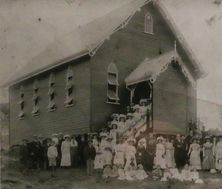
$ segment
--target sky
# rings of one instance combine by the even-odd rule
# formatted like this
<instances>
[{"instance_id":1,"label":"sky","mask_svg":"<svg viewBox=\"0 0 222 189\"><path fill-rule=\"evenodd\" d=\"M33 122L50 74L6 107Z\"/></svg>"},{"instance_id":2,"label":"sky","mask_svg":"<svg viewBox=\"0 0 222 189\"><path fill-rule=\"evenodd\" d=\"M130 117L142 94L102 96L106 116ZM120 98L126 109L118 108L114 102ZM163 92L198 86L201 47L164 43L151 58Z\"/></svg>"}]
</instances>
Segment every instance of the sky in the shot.
<instances>
[{"instance_id":1,"label":"sky","mask_svg":"<svg viewBox=\"0 0 222 189\"><path fill-rule=\"evenodd\" d=\"M205 100L216 103L222 105L222 4L220 0L216 5L214 0L162 0L165 4L166 7L173 18L176 24L180 30L202 65L204 69L207 74L205 78L200 79L198 82L198 86L197 90L199 99Z\"/></svg>"},{"instance_id":2,"label":"sky","mask_svg":"<svg viewBox=\"0 0 222 189\"><path fill-rule=\"evenodd\" d=\"M204 69L207 73L206 77L199 80L197 89L198 98L222 105L222 5L221 0L213 0L161 0L183 35L201 63ZM1 77L4 77L4 74L10 74L12 69L15 70L21 70L23 63L23 56L18 56L16 60L12 63L6 61L2 61L0 67L5 69L3 74L1 71ZM48 33L54 29L49 26L47 32L44 30L39 30L39 35L42 36L42 41L52 41L55 39L55 35L50 36L50 38L44 38L44 34L50 34ZM8 100L7 91L0 90L0 102L4 102ZM114 7L118 4L117 0L101 1L97 0L97 2L101 2L101 7L104 7L104 2L109 3L110 6L112 1L113 1ZM3 8L0 11L0 23L6 23L6 21L1 15L1 11L5 12ZM16 23L17 24L29 24L30 20L27 20L27 23L23 22L20 17ZM3 31L0 28L0 40L6 40L2 34ZM31 33L24 34L18 32L21 39L25 34L29 37ZM16 46L16 51L24 55L24 52ZM63 11L64 7L57 3L56 10L61 8ZM28 11L27 14L31 14L34 13L34 9ZM65 26L61 28L66 28L62 19L61 19L59 23ZM60 17L61 12L56 11L57 17ZM69 3L75 2L75 0L66 0ZM27 56L31 56L31 52L26 52ZM8 40L13 43L16 38ZM57 30L57 32L65 32L62 30ZM41 9L42 13L47 9ZM108 7L107 9L103 11L109 11ZM45 43L40 43L39 48L40 46ZM33 33L33 30L28 31ZM15 58L12 55L11 59ZM101 12L97 15L100 16ZM25 2L26 0L20 1ZM35 30L39 28L34 28Z\"/></svg>"}]
</instances>

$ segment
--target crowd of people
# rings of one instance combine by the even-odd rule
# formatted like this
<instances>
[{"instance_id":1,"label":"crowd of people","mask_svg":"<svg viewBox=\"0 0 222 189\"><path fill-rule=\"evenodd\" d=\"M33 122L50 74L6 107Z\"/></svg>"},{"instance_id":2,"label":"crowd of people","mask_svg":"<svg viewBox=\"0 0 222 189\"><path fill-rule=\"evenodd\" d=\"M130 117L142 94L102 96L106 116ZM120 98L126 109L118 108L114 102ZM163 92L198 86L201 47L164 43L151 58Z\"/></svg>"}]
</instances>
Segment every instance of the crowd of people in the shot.
<instances>
[{"instance_id":1,"label":"crowd of people","mask_svg":"<svg viewBox=\"0 0 222 189\"><path fill-rule=\"evenodd\" d=\"M53 175L57 167L69 168L68 167L86 166L87 170L87 175L91 175L96 172L106 179L113 177L123 180L142 180L148 178L158 179L165 181L172 178L184 181L189 181L202 182L197 171L203 170L215 173L218 169L222 174L222 136L217 138L205 137L200 138L191 130L187 136L178 134L176 136L170 135L157 135L147 131L146 125L147 115L151 109L147 100L142 99L139 104L134 106L128 110L126 115L122 114L113 114L107 127L102 129L99 133L90 133L83 135L73 136L60 134L53 134L49 137L44 139L41 135L35 136L32 141L23 140L20 150L21 163L27 168L32 169L47 169L51 168Z\"/></svg>"}]
</instances>

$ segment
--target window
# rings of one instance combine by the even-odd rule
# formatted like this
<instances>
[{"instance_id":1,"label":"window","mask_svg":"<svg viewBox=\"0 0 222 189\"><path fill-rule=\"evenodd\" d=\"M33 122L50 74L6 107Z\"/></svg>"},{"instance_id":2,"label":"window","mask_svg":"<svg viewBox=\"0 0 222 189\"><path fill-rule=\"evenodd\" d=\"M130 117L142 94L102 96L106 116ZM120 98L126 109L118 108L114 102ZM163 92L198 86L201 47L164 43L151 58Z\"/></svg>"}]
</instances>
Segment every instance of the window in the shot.
<instances>
[{"instance_id":1,"label":"window","mask_svg":"<svg viewBox=\"0 0 222 189\"><path fill-rule=\"evenodd\" d=\"M47 106L49 112L52 112L56 110L56 104L54 100L55 100L55 91L54 87L55 83L55 77L53 73L51 73L49 79L49 88L48 92L49 100L48 108Z\"/></svg>"},{"instance_id":2,"label":"window","mask_svg":"<svg viewBox=\"0 0 222 189\"><path fill-rule=\"evenodd\" d=\"M150 34L154 34L153 31L153 19L151 14L150 13L146 13L144 21L144 33Z\"/></svg>"},{"instance_id":3,"label":"window","mask_svg":"<svg viewBox=\"0 0 222 189\"><path fill-rule=\"evenodd\" d=\"M25 114L24 113L24 89L22 85L20 88L20 98L19 96L20 99L18 103L20 107L20 112L18 116L20 119L24 118Z\"/></svg>"},{"instance_id":4,"label":"window","mask_svg":"<svg viewBox=\"0 0 222 189\"><path fill-rule=\"evenodd\" d=\"M119 104L119 100L120 100L118 96L118 89L119 85L118 80L118 71L116 65L113 63L112 63L108 66L107 77L107 103L115 104Z\"/></svg>"},{"instance_id":5,"label":"window","mask_svg":"<svg viewBox=\"0 0 222 189\"><path fill-rule=\"evenodd\" d=\"M70 107L73 106L74 102L73 97L73 72L71 66L69 66L67 70L66 83L66 89L65 87L66 93L66 98L65 103L64 101L66 107Z\"/></svg>"},{"instance_id":6,"label":"window","mask_svg":"<svg viewBox=\"0 0 222 189\"><path fill-rule=\"evenodd\" d=\"M38 91L39 91L37 80L35 80L33 84L33 96L32 100L33 102L33 106L32 115L35 116L39 115L39 109L38 105L39 101Z\"/></svg>"}]
</instances>

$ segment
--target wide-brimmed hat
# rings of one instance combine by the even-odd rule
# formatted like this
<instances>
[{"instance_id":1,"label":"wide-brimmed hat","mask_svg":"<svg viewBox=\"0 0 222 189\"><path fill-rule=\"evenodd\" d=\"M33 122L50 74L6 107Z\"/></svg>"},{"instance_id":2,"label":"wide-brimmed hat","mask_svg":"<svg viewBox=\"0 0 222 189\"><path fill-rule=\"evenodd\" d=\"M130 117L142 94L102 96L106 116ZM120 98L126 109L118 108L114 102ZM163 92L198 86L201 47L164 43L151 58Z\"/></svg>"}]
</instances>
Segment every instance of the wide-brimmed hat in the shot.
<instances>
[{"instance_id":1,"label":"wide-brimmed hat","mask_svg":"<svg viewBox=\"0 0 222 189\"><path fill-rule=\"evenodd\" d=\"M144 138L141 139L137 142L140 143L144 143L142 144L146 143L146 139Z\"/></svg>"},{"instance_id":2,"label":"wide-brimmed hat","mask_svg":"<svg viewBox=\"0 0 222 189\"><path fill-rule=\"evenodd\" d=\"M58 136L58 134L54 133L53 132L52 136Z\"/></svg>"},{"instance_id":3,"label":"wide-brimmed hat","mask_svg":"<svg viewBox=\"0 0 222 189\"><path fill-rule=\"evenodd\" d=\"M111 126L115 125L118 126L118 122L114 121L112 121L111 124Z\"/></svg>"},{"instance_id":4,"label":"wide-brimmed hat","mask_svg":"<svg viewBox=\"0 0 222 189\"><path fill-rule=\"evenodd\" d=\"M163 141L164 140L162 136L158 136L160 137L157 137L157 141L162 140Z\"/></svg>"},{"instance_id":5,"label":"wide-brimmed hat","mask_svg":"<svg viewBox=\"0 0 222 189\"><path fill-rule=\"evenodd\" d=\"M130 142L134 142L135 144L136 140L134 138L130 138L126 141L129 143Z\"/></svg>"},{"instance_id":6,"label":"wide-brimmed hat","mask_svg":"<svg viewBox=\"0 0 222 189\"><path fill-rule=\"evenodd\" d=\"M119 119L123 118L126 119L126 115L122 114L120 114L119 117Z\"/></svg>"},{"instance_id":7,"label":"wide-brimmed hat","mask_svg":"<svg viewBox=\"0 0 222 189\"><path fill-rule=\"evenodd\" d=\"M149 101L146 99L141 99L139 103L141 104L142 103L147 103Z\"/></svg>"},{"instance_id":8,"label":"wide-brimmed hat","mask_svg":"<svg viewBox=\"0 0 222 189\"><path fill-rule=\"evenodd\" d=\"M208 140L212 139L211 138L211 136L207 136L203 139Z\"/></svg>"},{"instance_id":9,"label":"wide-brimmed hat","mask_svg":"<svg viewBox=\"0 0 222 189\"><path fill-rule=\"evenodd\" d=\"M100 137L107 137L107 133L100 133Z\"/></svg>"},{"instance_id":10,"label":"wide-brimmed hat","mask_svg":"<svg viewBox=\"0 0 222 189\"><path fill-rule=\"evenodd\" d=\"M127 113L126 117L133 117L133 114L131 113Z\"/></svg>"},{"instance_id":11,"label":"wide-brimmed hat","mask_svg":"<svg viewBox=\"0 0 222 189\"><path fill-rule=\"evenodd\" d=\"M137 104L133 106L134 111L135 110L140 108L141 107Z\"/></svg>"},{"instance_id":12,"label":"wide-brimmed hat","mask_svg":"<svg viewBox=\"0 0 222 189\"><path fill-rule=\"evenodd\" d=\"M111 115L112 118L116 117L119 118L119 114L115 113Z\"/></svg>"},{"instance_id":13,"label":"wide-brimmed hat","mask_svg":"<svg viewBox=\"0 0 222 189\"><path fill-rule=\"evenodd\" d=\"M66 134L68 135L64 135L64 138L70 138L70 135Z\"/></svg>"},{"instance_id":14,"label":"wide-brimmed hat","mask_svg":"<svg viewBox=\"0 0 222 189\"><path fill-rule=\"evenodd\" d=\"M114 139L110 136L107 136L106 140L112 140Z\"/></svg>"}]
</instances>

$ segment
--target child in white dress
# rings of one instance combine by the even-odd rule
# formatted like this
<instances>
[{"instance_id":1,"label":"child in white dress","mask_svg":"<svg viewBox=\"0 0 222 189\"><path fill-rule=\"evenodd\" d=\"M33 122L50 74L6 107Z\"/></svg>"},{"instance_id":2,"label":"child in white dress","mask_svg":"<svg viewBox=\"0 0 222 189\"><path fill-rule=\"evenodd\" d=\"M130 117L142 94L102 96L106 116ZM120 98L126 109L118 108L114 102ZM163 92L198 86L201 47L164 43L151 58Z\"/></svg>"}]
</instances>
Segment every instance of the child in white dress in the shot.
<instances>
[{"instance_id":1,"label":"child in white dress","mask_svg":"<svg viewBox=\"0 0 222 189\"><path fill-rule=\"evenodd\" d=\"M127 118L126 121L126 127L127 129L131 128L135 125L135 121L133 119L133 114L132 113L128 113L126 117Z\"/></svg>"},{"instance_id":2,"label":"child in white dress","mask_svg":"<svg viewBox=\"0 0 222 189\"><path fill-rule=\"evenodd\" d=\"M101 149L99 144L98 147L96 149L96 155L94 163L94 169L95 169L99 172L103 169L104 163L102 150Z\"/></svg>"},{"instance_id":3,"label":"child in white dress","mask_svg":"<svg viewBox=\"0 0 222 189\"><path fill-rule=\"evenodd\" d=\"M176 168L170 168L169 170L171 174L173 179L181 180L181 174L180 174L178 169Z\"/></svg>"},{"instance_id":4,"label":"child in white dress","mask_svg":"<svg viewBox=\"0 0 222 189\"><path fill-rule=\"evenodd\" d=\"M148 176L146 172L144 170L142 164L140 164L137 166L137 170L135 172L135 176L137 180L143 180L147 178L148 178Z\"/></svg>"},{"instance_id":5,"label":"child in white dress","mask_svg":"<svg viewBox=\"0 0 222 189\"><path fill-rule=\"evenodd\" d=\"M124 160L125 158L125 144L123 143L123 139L119 139L119 140L118 144L114 147L114 159L113 164L119 166L124 166L125 162Z\"/></svg>"},{"instance_id":6,"label":"child in white dress","mask_svg":"<svg viewBox=\"0 0 222 189\"><path fill-rule=\"evenodd\" d=\"M160 166L158 164L153 171L152 169L152 177L154 180L158 180L162 178L161 177L163 176L163 173Z\"/></svg>"},{"instance_id":7,"label":"child in white dress","mask_svg":"<svg viewBox=\"0 0 222 189\"><path fill-rule=\"evenodd\" d=\"M136 178L136 171L137 167L135 163L135 161L132 157L130 163L126 165L124 169L125 171L125 176L126 180L130 180L129 181L137 179Z\"/></svg>"},{"instance_id":8,"label":"child in white dress","mask_svg":"<svg viewBox=\"0 0 222 189\"><path fill-rule=\"evenodd\" d=\"M118 130L117 129L118 123L116 122L112 122L111 125L111 129L109 134L112 139L112 145L115 146L117 141Z\"/></svg>"},{"instance_id":9,"label":"child in white dress","mask_svg":"<svg viewBox=\"0 0 222 189\"><path fill-rule=\"evenodd\" d=\"M165 146L166 151L165 158L166 162L166 166L169 168L174 168L175 166L174 151L174 147L172 142L169 142L171 141L167 138Z\"/></svg>"},{"instance_id":10,"label":"child in white dress","mask_svg":"<svg viewBox=\"0 0 222 189\"><path fill-rule=\"evenodd\" d=\"M112 117L112 121L119 122L119 114L113 113L115 114L112 114L111 119Z\"/></svg>"},{"instance_id":11,"label":"child in white dress","mask_svg":"<svg viewBox=\"0 0 222 189\"><path fill-rule=\"evenodd\" d=\"M107 134L105 133L100 133L101 140L100 144L100 148L102 152L107 146L107 139L106 141L107 137Z\"/></svg>"},{"instance_id":12,"label":"child in white dress","mask_svg":"<svg viewBox=\"0 0 222 189\"><path fill-rule=\"evenodd\" d=\"M102 177L106 179L110 178L111 176L112 178L112 169L111 165L105 165L104 168Z\"/></svg>"},{"instance_id":13,"label":"child in white dress","mask_svg":"<svg viewBox=\"0 0 222 189\"><path fill-rule=\"evenodd\" d=\"M139 104L140 108L140 111L141 115L145 122L146 120L148 108L147 103L147 99L141 99L140 102L140 106Z\"/></svg>"},{"instance_id":14,"label":"child in white dress","mask_svg":"<svg viewBox=\"0 0 222 189\"><path fill-rule=\"evenodd\" d=\"M119 180L125 180L126 179L125 174L125 170L124 172L123 166L119 166L118 171L118 176L119 174L118 179Z\"/></svg>"},{"instance_id":15,"label":"child in white dress","mask_svg":"<svg viewBox=\"0 0 222 189\"><path fill-rule=\"evenodd\" d=\"M165 169L166 167L166 162L164 157L165 155L165 146L163 144L163 137L158 137L157 139L156 150L154 162L155 162L155 166L160 166L161 169Z\"/></svg>"},{"instance_id":16,"label":"child in white dress","mask_svg":"<svg viewBox=\"0 0 222 189\"><path fill-rule=\"evenodd\" d=\"M172 178L172 174L169 169L170 168L166 168L163 172L163 178L162 176L161 181L167 181Z\"/></svg>"},{"instance_id":17,"label":"child in white dress","mask_svg":"<svg viewBox=\"0 0 222 189\"><path fill-rule=\"evenodd\" d=\"M135 166L136 164L136 155L135 157L136 153L136 149L134 145L135 140L134 139L130 139L129 138L128 143L125 148L125 157L126 161L125 168L126 166L127 168L133 159Z\"/></svg>"},{"instance_id":18,"label":"child in white dress","mask_svg":"<svg viewBox=\"0 0 222 189\"><path fill-rule=\"evenodd\" d=\"M136 105L133 107L135 111L133 114L133 120L136 122L134 123L139 123L137 122L141 121L142 116L140 110L140 106L138 105Z\"/></svg>"},{"instance_id":19,"label":"child in white dress","mask_svg":"<svg viewBox=\"0 0 222 189\"><path fill-rule=\"evenodd\" d=\"M187 163L182 170L181 173L181 180L186 181L192 181L192 175L189 167Z\"/></svg>"},{"instance_id":20,"label":"child in white dress","mask_svg":"<svg viewBox=\"0 0 222 189\"><path fill-rule=\"evenodd\" d=\"M118 131L119 134L123 134L125 132L126 128L126 122L125 124L126 120L126 116L122 114L119 115Z\"/></svg>"},{"instance_id":21,"label":"child in white dress","mask_svg":"<svg viewBox=\"0 0 222 189\"><path fill-rule=\"evenodd\" d=\"M50 168L51 166L51 172L52 170L51 176L54 176L54 173L56 169L56 159L58 155L58 153L56 145L54 141L51 141L51 144L49 148L48 149L47 154L49 165Z\"/></svg>"},{"instance_id":22,"label":"child in white dress","mask_svg":"<svg viewBox=\"0 0 222 189\"><path fill-rule=\"evenodd\" d=\"M112 165L112 149L108 147L104 149L103 154L103 164L104 166L108 165Z\"/></svg>"}]
</instances>

